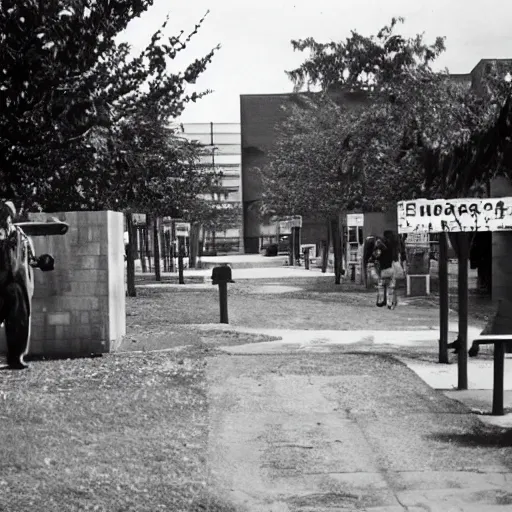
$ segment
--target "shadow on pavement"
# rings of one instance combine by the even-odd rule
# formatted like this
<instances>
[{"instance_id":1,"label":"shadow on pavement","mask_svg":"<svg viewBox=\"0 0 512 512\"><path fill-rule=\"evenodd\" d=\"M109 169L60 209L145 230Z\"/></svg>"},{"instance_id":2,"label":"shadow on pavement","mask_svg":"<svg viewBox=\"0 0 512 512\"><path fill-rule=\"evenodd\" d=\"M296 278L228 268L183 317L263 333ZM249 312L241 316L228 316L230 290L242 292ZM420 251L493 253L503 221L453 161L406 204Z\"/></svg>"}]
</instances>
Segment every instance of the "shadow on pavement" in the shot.
<instances>
[{"instance_id":1,"label":"shadow on pavement","mask_svg":"<svg viewBox=\"0 0 512 512\"><path fill-rule=\"evenodd\" d=\"M506 448L512 447L512 429L503 430L502 428L486 427L477 427L473 432L461 434L436 434L428 437L434 440L452 444L454 443L466 447Z\"/></svg>"}]
</instances>

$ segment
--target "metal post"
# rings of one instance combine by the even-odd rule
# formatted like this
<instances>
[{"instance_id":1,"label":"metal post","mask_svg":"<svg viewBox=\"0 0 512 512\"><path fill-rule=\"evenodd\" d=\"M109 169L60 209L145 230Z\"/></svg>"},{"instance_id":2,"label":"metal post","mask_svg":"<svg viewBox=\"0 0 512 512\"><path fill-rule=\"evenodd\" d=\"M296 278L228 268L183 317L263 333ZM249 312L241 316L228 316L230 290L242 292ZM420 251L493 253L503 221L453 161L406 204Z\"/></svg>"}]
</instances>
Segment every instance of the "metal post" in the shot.
<instances>
[{"instance_id":1,"label":"metal post","mask_svg":"<svg viewBox=\"0 0 512 512\"><path fill-rule=\"evenodd\" d=\"M161 281L160 253L159 232L159 219L157 215L152 217L153 225L153 247L154 259L155 281Z\"/></svg>"},{"instance_id":2,"label":"metal post","mask_svg":"<svg viewBox=\"0 0 512 512\"><path fill-rule=\"evenodd\" d=\"M174 273L176 270L176 263L174 258L176 257L175 250L176 231L175 226L175 221L172 221L171 225L170 240L170 271Z\"/></svg>"},{"instance_id":3,"label":"metal post","mask_svg":"<svg viewBox=\"0 0 512 512\"><path fill-rule=\"evenodd\" d=\"M461 232L457 233L459 250L458 259L458 307L459 311L458 318L458 322L460 347L458 353L458 390L464 390L468 389L467 359L468 355L467 339L468 335L468 269L469 241L467 233Z\"/></svg>"},{"instance_id":4,"label":"metal post","mask_svg":"<svg viewBox=\"0 0 512 512\"><path fill-rule=\"evenodd\" d=\"M293 266L295 262L294 259L295 250L294 235L294 231L292 227L289 242L289 266Z\"/></svg>"},{"instance_id":5,"label":"metal post","mask_svg":"<svg viewBox=\"0 0 512 512\"><path fill-rule=\"evenodd\" d=\"M296 265L300 265L300 227L295 227L293 228L292 228L294 232L294 264Z\"/></svg>"},{"instance_id":6,"label":"metal post","mask_svg":"<svg viewBox=\"0 0 512 512\"><path fill-rule=\"evenodd\" d=\"M439 363L445 364L449 364L448 349L448 335L449 313L449 300L448 277L448 246L446 233L442 232L439 235L439 302L440 322L439 356Z\"/></svg>"},{"instance_id":7,"label":"metal post","mask_svg":"<svg viewBox=\"0 0 512 512\"><path fill-rule=\"evenodd\" d=\"M219 287L219 292L220 314L220 323L228 324L228 315L227 292L227 283L224 281L219 281L218 285Z\"/></svg>"},{"instance_id":8,"label":"metal post","mask_svg":"<svg viewBox=\"0 0 512 512\"><path fill-rule=\"evenodd\" d=\"M178 237L178 264L179 280L179 284L185 284L184 281L184 274L183 276L184 268L184 264L183 260L185 248L184 245L184 237Z\"/></svg>"},{"instance_id":9,"label":"metal post","mask_svg":"<svg viewBox=\"0 0 512 512\"><path fill-rule=\"evenodd\" d=\"M305 248L304 251L304 260L305 270L309 270L310 268L310 248Z\"/></svg>"},{"instance_id":10,"label":"metal post","mask_svg":"<svg viewBox=\"0 0 512 512\"><path fill-rule=\"evenodd\" d=\"M504 376L505 342L495 341L494 346L494 363L493 368L494 372L493 393L492 415L504 415Z\"/></svg>"},{"instance_id":11,"label":"metal post","mask_svg":"<svg viewBox=\"0 0 512 512\"><path fill-rule=\"evenodd\" d=\"M127 213L126 218L126 223L128 234L127 261L127 290L128 296L132 297L136 297L135 276L135 268L134 264L135 254L135 243L136 229L133 223L133 217L132 213Z\"/></svg>"}]
</instances>

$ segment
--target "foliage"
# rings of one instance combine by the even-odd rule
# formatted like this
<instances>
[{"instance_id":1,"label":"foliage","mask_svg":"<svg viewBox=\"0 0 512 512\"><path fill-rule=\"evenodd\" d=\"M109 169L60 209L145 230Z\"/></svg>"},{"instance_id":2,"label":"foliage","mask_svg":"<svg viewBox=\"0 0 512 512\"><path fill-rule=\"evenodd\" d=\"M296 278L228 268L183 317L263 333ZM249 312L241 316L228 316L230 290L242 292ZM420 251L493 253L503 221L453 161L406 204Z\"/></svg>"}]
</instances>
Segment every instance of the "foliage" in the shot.
<instances>
[{"instance_id":1,"label":"foliage","mask_svg":"<svg viewBox=\"0 0 512 512\"><path fill-rule=\"evenodd\" d=\"M279 137L267 168L263 170L265 189L263 210L284 213L317 213L321 216L331 216L342 210L360 209L371 211L387 209L399 200L407 198L482 194L488 180L500 170L505 173L504 156L512 153L504 144L508 125L504 111L510 88L504 78L510 70L510 63L489 63L481 74L478 88L451 78L447 71L434 72L431 65L444 48L444 40L438 37L432 45L425 44L421 35L408 39L394 33L399 17L375 36L366 37L354 32L344 42L321 44L310 38L292 42L294 49L311 53L300 67L288 73L298 91L303 88L320 87L322 92L308 95L307 107L291 109L289 118L279 127ZM366 96L365 108L353 108L350 94L355 91Z\"/></svg>"},{"instance_id":2,"label":"foliage","mask_svg":"<svg viewBox=\"0 0 512 512\"><path fill-rule=\"evenodd\" d=\"M343 108L338 106L327 97L316 98L311 95L302 95L297 102L289 107L289 115L280 127L280 133L269 159L269 165L260 170L263 186L262 208L264 214L281 216L290 214L305 215L315 212L320 218L328 218L337 212L351 196L351 191L343 174L342 161L343 139L340 135L344 130L343 115Z\"/></svg>"},{"instance_id":3,"label":"foliage","mask_svg":"<svg viewBox=\"0 0 512 512\"><path fill-rule=\"evenodd\" d=\"M141 211L165 216L180 217L190 217L193 213L202 209L204 201L199 196L217 187L218 177L214 172L201 169L198 163L203 150L199 145L178 136L174 128L163 124L158 119L159 111L155 108L150 111L141 112L121 121L118 125L118 136L115 140L116 146L111 147L120 158L108 177L110 183L105 183L105 192L91 187L97 183L92 182L87 184L86 197L92 197L96 194L101 194L104 207L117 210L129 208L133 211Z\"/></svg>"},{"instance_id":4,"label":"foliage","mask_svg":"<svg viewBox=\"0 0 512 512\"><path fill-rule=\"evenodd\" d=\"M297 69L286 72L298 91L304 87L319 86L325 91L333 87L340 87L378 92L386 91L396 79L413 71L429 71L431 62L445 49L444 38L437 38L433 44L429 45L424 42L422 34L412 38L406 38L394 32L396 25L404 22L404 18L393 18L388 26L383 27L376 36L364 36L354 31L345 41L324 43L319 43L312 38L291 41L293 49L300 52L309 51L310 55Z\"/></svg>"},{"instance_id":5,"label":"foliage","mask_svg":"<svg viewBox=\"0 0 512 512\"><path fill-rule=\"evenodd\" d=\"M512 116L510 110L510 83L507 78L511 68L508 62L488 62L485 66L477 88L471 88L463 95L453 98L451 105L452 111L457 113L452 120L451 131L447 130L446 144L425 142L420 134L418 147L412 148L419 156L425 180L424 187L432 197L452 197L485 196L489 193L488 188L492 179L500 174L510 176L512 150L511 141Z\"/></svg>"},{"instance_id":6,"label":"foliage","mask_svg":"<svg viewBox=\"0 0 512 512\"><path fill-rule=\"evenodd\" d=\"M187 94L186 85L194 83L211 61L217 49L194 61L181 72L170 72L172 60L185 49L202 24L204 17L189 35L164 36L165 22L140 55L131 58L129 45L115 42L115 37L126 28L129 21L141 14L152 5L153 0L97 0L52 0L41 2L30 0L4 0L0 8L0 181L5 196L28 208L57 209L100 209L114 205L120 208L139 207L143 204L161 205L164 193L172 194L168 201L178 207L183 197L190 199L200 186L195 181L188 163L195 158L192 147L186 144L179 146L167 127L170 120L180 115L188 102L197 100L209 92ZM166 175L164 159L168 159L170 175ZM147 146L143 145L153 136L157 138ZM170 134L171 141L163 141Z\"/></svg>"}]
</instances>

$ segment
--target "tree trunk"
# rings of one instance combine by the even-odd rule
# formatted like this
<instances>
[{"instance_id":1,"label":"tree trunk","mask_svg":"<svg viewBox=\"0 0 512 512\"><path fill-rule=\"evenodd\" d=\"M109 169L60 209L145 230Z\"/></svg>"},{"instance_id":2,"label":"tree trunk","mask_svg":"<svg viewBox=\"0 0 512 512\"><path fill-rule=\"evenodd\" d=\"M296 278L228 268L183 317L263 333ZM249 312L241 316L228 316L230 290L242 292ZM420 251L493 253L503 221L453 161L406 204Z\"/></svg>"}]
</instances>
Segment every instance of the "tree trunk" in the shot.
<instances>
[{"instance_id":1,"label":"tree trunk","mask_svg":"<svg viewBox=\"0 0 512 512\"><path fill-rule=\"evenodd\" d=\"M448 238L445 232L439 234L439 268L438 272L439 276L439 301L440 323L439 356L439 363L445 364L449 364L448 347L449 317L449 285L448 262Z\"/></svg>"},{"instance_id":2,"label":"tree trunk","mask_svg":"<svg viewBox=\"0 0 512 512\"><path fill-rule=\"evenodd\" d=\"M330 223L331 229L331 237L333 245L334 257L335 284L341 284L342 256L342 246L340 232L340 226L339 217L335 219L331 219Z\"/></svg>"},{"instance_id":3,"label":"tree trunk","mask_svg":"<svg viewBox=\"0 0 512 512\"><path fill-rule=\"evenodd\" d=\"M138 251L139 257L141 264L141 269L143 273L147 273L146 258L146 248L145 250L146 245L145 228L143 227L138 227L134 226L134 231L140 242L138 245ZM135 239L134 241L134 251L135 249Z\"/></svg>"},{"instance_id":4,"label":"tree trunk","mask_svg":"<svg viewBox=\"0 0 512 512\"><path fill-rule=\"evenodd\" d=\"M164 228L163 219L159 224L159 237L160 243L161 259L163 263L163 272L169 272L168 263L168 255L166 239Z\"/></svg>"},{"instance_id":5,"label":"tree trunk","mask_svg":"<svg viewBox=\"0 0 512 512\"><path fill-rule=\"evenodd\" d=\"M294 239L294 255L295 265L300 265L300 257L301 235L301 228L299 227L295 227L291 229L293 230L295 234Z\"/></svg>"},{"instance_id":6,"label":"tree trunk","mask_svg":"<svg viewBox=\"0 0 512 512\"><path fill-rule=\"evenodd\" d=\"M153 230L153 241L154 263L155 277L156 281L161 281L161 268L160 255L159 232L159 219L157 215L152 218Z\"/></svg>"},{"instance_id":7,"label":"tree trunk","mask_svg":"<svg viewBox=\"0 0 512 512\"><path fill-rule=\"evenodd\" d=\"M127 290L128 296L132 297L136 297L135 276L135 266L134 262L135 256L135 245L134 240L136 233L133 224L133 218L131 213L128 213L126 217L127 223L128 240L127 257Z\"/></svg>"},{"instance_id":8,"label":"tree trunk","mask_svg":"<svg viewBox=\"0 0 512 512\"><path fill-rule=\"evenodd\" d=\"M189 268L196 268L197 259L199 250L199 239L200 223L191 223L189 241Z\"/></svg>"},{"instance_id":9,"label":"tree trunk","mask_svg":"<svg viewBox=\"0 0 512 512\"><path fill-rule=\"evenodd\" d=\"M146 215L146 226L144 230L143 229L144 239L144 245L145 255L143 255L143 257L147 257L148 265L148 271L151 272L151 254L149 240L149 234L150 220L149 215Z\"/></svg>"},{"instance_id":10,"label":"tree trunk","mask_svg":"<svg viewBox=\"0 0 512 512\"><path fill-rule=\"evenodd\" d=\"M322 273L326 273L328 265L329 252L331 243L331 232L330 223L328 220L327 225L327 238L323 254L322 261Z\"/></svg>"}]
</instances>

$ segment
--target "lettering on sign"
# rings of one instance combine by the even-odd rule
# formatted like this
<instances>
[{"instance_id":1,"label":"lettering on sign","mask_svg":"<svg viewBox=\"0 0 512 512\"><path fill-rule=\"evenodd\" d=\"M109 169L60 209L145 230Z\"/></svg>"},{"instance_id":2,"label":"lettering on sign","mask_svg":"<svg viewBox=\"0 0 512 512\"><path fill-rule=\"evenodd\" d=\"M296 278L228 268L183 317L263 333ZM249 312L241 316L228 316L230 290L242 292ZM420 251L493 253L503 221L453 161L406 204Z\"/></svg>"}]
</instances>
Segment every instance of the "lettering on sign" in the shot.
<instances>
[{"instance_id":1,"label":"lettering on sign","mask_svg":"<svg viewBox=\"0 0 512 512\"><path fill-rule=\"evenodd\" d=\"M512 197L482 199L478 198L442 200L428 200L424 199L407 201L398 202L398 227L399 233L424 233L445 231L450 232L497 231L512 230Z\"/></svg>"}]
</instances>

